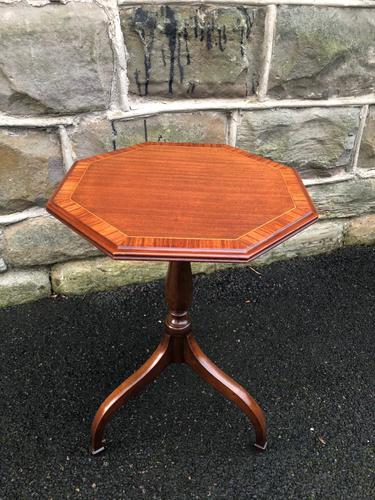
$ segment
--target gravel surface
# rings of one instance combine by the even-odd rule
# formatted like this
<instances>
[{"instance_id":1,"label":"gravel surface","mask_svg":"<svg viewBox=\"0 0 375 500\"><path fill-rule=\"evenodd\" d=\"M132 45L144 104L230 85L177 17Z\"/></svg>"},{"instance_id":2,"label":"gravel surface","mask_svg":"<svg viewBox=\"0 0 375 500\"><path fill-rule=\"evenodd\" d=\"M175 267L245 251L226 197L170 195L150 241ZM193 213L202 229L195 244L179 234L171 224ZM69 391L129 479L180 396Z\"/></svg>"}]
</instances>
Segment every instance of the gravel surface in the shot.
<instances>
[{"instance_id":1,"label":"gravel surface","mask_svg":"<svg viewBox=\"0 0 375 500\"><path fill-rule=\"evenodd\" d=\"M1 415L0 499L179 499L374 499L374 404L375 248L349 248L329 255L277 263L261 269L261 276L244 267L195 278L195 298L192 315L196 336L202 348L218 365L248 388L266 412L269 434L269 448L263 453L253 449L253 431L239 409L216 393L184 365L173 365L155 382L117 414L107 428L107 450L95 458L88 453L90 423L101 400L148 357L159 341L165 309L161 282L79 297L48 299L0 311L1 348L0 369Z\"/></svg>"}]
</instances>

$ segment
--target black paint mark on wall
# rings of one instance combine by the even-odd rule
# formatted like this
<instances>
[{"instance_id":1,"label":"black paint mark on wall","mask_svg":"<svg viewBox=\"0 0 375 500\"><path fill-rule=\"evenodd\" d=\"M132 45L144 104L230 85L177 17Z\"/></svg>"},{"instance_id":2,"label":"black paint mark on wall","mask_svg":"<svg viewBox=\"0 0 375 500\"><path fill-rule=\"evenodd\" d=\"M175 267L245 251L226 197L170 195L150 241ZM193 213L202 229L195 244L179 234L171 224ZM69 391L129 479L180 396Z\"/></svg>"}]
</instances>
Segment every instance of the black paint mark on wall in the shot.
<instances>
[{"instance_id":1,"label":"black paint mark on wall","mask_svg":"<svg viewBox=\"0 0 375 500\"><path fill-rule=\"evenodd\" d=\"M255 15L254 13L249 13L247 9L244 7L239 6L241 7L238 7L239 11L242 13L245 20L246 26L246 40L249 40L251 35L252 28L254 23Z\"/></svg>"},{"instance_id":2,"label":"black paint mark on wall","mask_svg":"<svg viewBox=\"0 0 375 500\"><path fill-rule=\"evenodd\" d=\"M192 95L194 92L196 84L193 82L189 81L188 83L187 94L188 94Z\"/></svg>"},{"instance_id":3,"label":"black paint mark on wall","mask_svg":"<svg viewBox=\"0 0 375 500\"><path fill-rule=\"evenodd\" d=\"M244 56L245 52L244 46L245 38L245 30L243 26L242 26L240 30L240 48L241 56Z\"/></svg>"},{"instance_id":4,"label":"black paint mark on wall","mask_svg":"<svg viewBox=\"0 0 375 500\"><path fill-rule=\"evenodd\" d=\"M117 131L115 126L115 122L113 121L111 121L112 137L112 142L113 150L115 151L117 148L116 142L117 138Z\"/></svg>"},{"instance_id":5,"label":"black paint mark on wall","mask_svg":"<svg viewBox=\"0 0 375 500\"><path fill-rule=\"evenodd\" d=\"M194 34L195 38L198 38L198 19L196 15L194 17Z\"/></svg>"},{"instance_id":6,"label":"black paint mark on wall","mask_svg":"<svg viewBox=\"0 0 375 500\"><path fill-rule=\"evenodd\" d=\"M223 38L224 40L223 33L223 32L221 28L218 28L218 43L220 51L224 52ZM225 31L225 26L224 29Z\"/></svg>"},{"instance_id":7,"label":"black paint mark on wall","mask_svg":"<svg viewBox=\"0 0 375 500\"><path fill-rule=\"evenodd\" d=\"M175 56L176 49L177 29L177 22L173 10L168 6L166 6L165 11L166 19L167 21L165 25L165 34L168 40L170 55L170 65L168 87L169 94L173 94L173 84L174 76Z\"/></svg>"},{"instance_id":8,"label":"black paint mark on wall","mask_svg":"<svg viewBox=\"0 0 375 500\"><path fill-rule=\"evenodd\" d=\"M191 61L188 43L189 34L188 31L188 25L185 21L185 25L183 31L183 37L185 42L186 60L186 64L189 65L190 65Z\"/></svg>"},{"instance_id":9,"label":"black paint mark on wall","mask_svg":"<svg viewBox=\"0 0 375 500\"><path fill-rule=\"evenodd\" d=\"M163 66L166 67L167 65L166 60L164 46L163 48L162 46L161 51Z\"/></svg>"},{"instance_id":10,"label":"black paint mark on wall","mask_svg":"<svg viewBox=\"0 0 375 500\"><path fill-rule=\"evenodd\" d=\"M230 19L230 25L224 24L227 19L220 9L213 10L200 7L194 8L193 15L181 16L178 9L174 10L169 5L160 6L160 10L146 10L142 7L136 8L133 20L133 28L138 34L144 48L144 78L141 78L142 71L137 68L134 75L139 95L148 95L150 85L152 81L152 65L158 64L170 69L167 81L169 95L173 95L175 78L178 78L179 85L185 83L186 93L192 95L196 87L196 81L188 79L186 66L193 64L193 56L196 50L205 50L210 51L214 49L225 52L229 36L229 32L233 43L233 35L237 37L239 43L238 50L243 58L246 54L247 42L251 36L254 22L255 14L244 7L237 8L237 17ZM153 52L156 38L160 47L159 58L156 63L151 59L155 56ZM165 37L166 43L162 42L159 38L162 33ZM188 45L193 41L194 52ZM199 40L203 45L199 48Z\"/></svg>"},{"instance_id":11,"label":"black paint mark on wall","mask_svg":"<svg viewBox=\"0 0 375 500\"><path fill-rule=\"evenodd\" d=\"M139 76L139 72L137 68L134 73L134 76L138 91L139 95L142 95L142 89L140 80Z\"/></svg>"},{"instance_id":12,"label":"black paint mark on wall","mask_svg":"<svg viewBox=\"0 0 375 500\"><path fill-rule=\"evenodd\" d=\"M148 120L144 119L144 134L145 142L148 142L148 136L147 125L147 121Z\"/></svg>"},{"instance_id":13,"label":"black paint mark on wall","mask_svg":"<svg viewBox=\"0 0 375 500\"><path fill-rule=\"evenodd\" d=\"M141 85L139 78L138 69L136 72L136 82L140 95L146 95L148 95L148 89L151 76L152 53L155 37L156 19L153 13L145 11L142 7L136 9L134 17L134 28L139 35L144 47L144 65L145 75L144 90L143 94L141 90Z\"/></svg>"},{"instance_id":14,"label":"black paint mark on wall","mask_svg":"<svg viewBox=\"0 0 375 500\"><path fill-rule=\"evenodd\" d=\"M180 77L180 81L181 85L183 83L184 75L184 69L183 65L181 61L181 35L182 34L178 33L177 42L177 61L179 72Z\"/></svg>"}]
</instances>

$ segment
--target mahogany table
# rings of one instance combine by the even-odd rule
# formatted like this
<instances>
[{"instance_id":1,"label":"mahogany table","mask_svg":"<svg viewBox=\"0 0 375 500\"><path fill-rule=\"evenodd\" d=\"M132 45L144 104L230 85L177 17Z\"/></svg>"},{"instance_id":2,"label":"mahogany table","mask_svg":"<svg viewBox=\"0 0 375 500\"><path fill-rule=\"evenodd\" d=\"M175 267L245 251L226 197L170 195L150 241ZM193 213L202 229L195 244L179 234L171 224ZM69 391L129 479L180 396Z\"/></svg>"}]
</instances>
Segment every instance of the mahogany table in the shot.
<instances>
[{"instance_id":1,"label":"mahogany table","mask_svg":"<svg viewBox=\"0 0 375 500\"><path fill-rule=\"evenodd\" d=\"M240 263L249 261L305 228L317 219L317 213L297 173L291 168L227 145L149 142L89 158L76 162L47 204L47 210L114 259L153 260L169 261L165 293L168 310L161 342L147 362L111 393L99 407L92 424L91 451L96 454L103 450L103 433L109 418L130 398L136 395L171 363L185 363L218 391L238 405L250 420L255 430L257 448L265 449L267 443L265 417L259 405L245 389L221 370L202 352L193 335L188 310L192 300L192 284L191 261L223 262Z\"/></svg>"}]
</instances>

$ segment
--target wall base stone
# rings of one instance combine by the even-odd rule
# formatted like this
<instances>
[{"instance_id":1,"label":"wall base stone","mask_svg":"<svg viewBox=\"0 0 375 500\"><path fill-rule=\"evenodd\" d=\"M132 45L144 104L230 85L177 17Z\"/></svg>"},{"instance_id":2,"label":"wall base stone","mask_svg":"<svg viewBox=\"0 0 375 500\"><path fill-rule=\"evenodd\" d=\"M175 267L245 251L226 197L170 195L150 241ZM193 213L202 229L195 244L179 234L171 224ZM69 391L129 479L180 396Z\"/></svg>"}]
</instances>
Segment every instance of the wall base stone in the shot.
<instances>
[{"instance_id":1,"label":"wall base stone","mask_svg":"<svg viewBox=\"0 0 375 500\"><path fill-rule=\"evenodd\" d=\"M375 212L375 177L368 179L355 179L344 182L339 182L328 184L321 184L308 187L308 190L314 202L316 208L321 218L327 219L356 217Z\"/></svg>"},{"instance_id":2,"label":"wall base stone","mask_svg":"<svg viewBox=\"0 0 375 500\"><path fill-rule=\"evenodd\" d=\"M66 295L73 295L106 290L133 283L138 283L150 281L161 278L166 274L166 263L133 262L125 261L116 261L106 257L100 257L98 258L81 261L71 261L66 263L58 264L52 267L51 276L52 288L55 293Z\"/></svg>"},{"instance_id":3,"label":"wall base stone","mask_svg":"<svg viewBox=\"0 0 375 500\"><path fill-rule=\"evenodd\" d=\"M52 288L55 293L65 295L74 295L107 290L130 284L143 283L165 278L168 264L163 262L116 261L106 257L102 257L83 261L72 261L65 263L58 264L52 267L51 276ZM214 271L219 267L215 264L193 263L193 273Z\"/></svg>"},{"instance_id":4,"label":"wall base stone","mask_svg":"<svg viewBox=\"0 0 375 500\"><path fill-rule=\"evenodd\" d=\"M344 244L349 245L366 245L375 244L375 214L373 215L365 216L358 218L353 219L348 223L346 232L344 238Z\"/></svg>"},{"instance_id":5,"label":"wall base stone","mask_svg":"<svg viewBox=\"0 0 375 500\"><path fill-rule=\"evenodd\" d=\"M47 269L37 269L35 270L18 270L10 271L4 274L0 275L0 307L5 307L37 300L51 295L51 286Z\"/></svg>"},{"instance_id":6,"label":"wall base stone","mask_svg":"<svg viewBox=\"0 0 375 500\"><path fill-rule=\"evenodd\" d=\"M343 234L345 226L344 222L338 221L328 221L326 222L317 222L305 230L253 261L253 266L270 264L271 262L298 257L316 255L330 252L338 248L342 245L343 238Z\"/></svg>"},{"instance_id":7,"label":"wall base stone","mask_svg":"<svg viewBox=\"0 0 375 500\"><path fill-rule=\"evenodd\" d=\"M7 263L16 267L27 267L37 265L44 265L67 260L74 258L85 258L97 255L100 253L95 247L56 219L50 216L43 216L17 223L8 227L4 231L4 256Z\"/></svg>"}]
</instances>

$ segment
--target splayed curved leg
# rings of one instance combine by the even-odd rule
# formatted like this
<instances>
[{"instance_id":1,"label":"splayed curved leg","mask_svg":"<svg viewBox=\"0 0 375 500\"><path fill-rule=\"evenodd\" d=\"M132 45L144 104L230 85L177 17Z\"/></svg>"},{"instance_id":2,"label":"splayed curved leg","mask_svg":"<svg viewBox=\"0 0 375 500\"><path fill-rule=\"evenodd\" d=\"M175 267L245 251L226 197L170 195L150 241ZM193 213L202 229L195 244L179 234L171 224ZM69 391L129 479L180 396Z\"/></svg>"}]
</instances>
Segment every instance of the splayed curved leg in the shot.
<instances>
[{"instance_id":1,"label":"splayed curved leg","mask_svg":"<svg viewBox=\"0 0 375 500\"><path fill-rule=\"evenodd\" d=\"M256 436L256 441L255 446L259 449L264 450L267 445L266 426L264 414L262 410L258 404L244 388L220 369L203 353L193 336L190 334L185 338L184 351L184 360L196 373L211 385L218 391L237 405L247 416L250 420L255 430Z\"/></svg>"},{"instance_id":2,"label":"splayed curved leg","mask_svg":"<svg viewBox=\"0 0 375 500\"><path fill-rule=\"evenodd\" d=\"M126 403L130 398L135 396L141 392L143 388L157 378L160 374L171 361L171 337L165 334L157 348L148 360L134 373L130 376L108 396L100 406L93 420L91 430L91 450L92 454L97 454L104 450L103 441L104 430L107 423L116 411Z\"/></svg>"}]
</instances>

